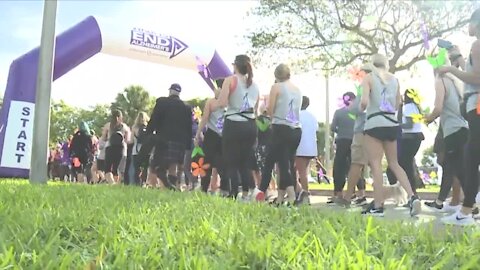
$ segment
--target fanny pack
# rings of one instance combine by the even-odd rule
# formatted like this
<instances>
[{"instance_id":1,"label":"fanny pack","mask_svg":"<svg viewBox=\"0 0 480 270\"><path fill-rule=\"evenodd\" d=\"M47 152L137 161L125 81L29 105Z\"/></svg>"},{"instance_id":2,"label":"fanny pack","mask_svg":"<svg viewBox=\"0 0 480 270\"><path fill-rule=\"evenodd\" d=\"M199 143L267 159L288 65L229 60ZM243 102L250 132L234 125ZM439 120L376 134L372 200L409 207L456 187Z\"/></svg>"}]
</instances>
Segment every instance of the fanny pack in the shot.
<instances>
[{"instance_id":1,"label":"fanny pack","mask_svg":"<svg viewBox=\"0 0 480 270\"><path fill-rule=\"evenodd\" d=\"M367 120L368 120L374 117L378 116L382 116L386 119L395 124L396 124L400 123L396 120L392 119L387 115L393 115L394 117L395 113L393 112L386 112L381 111L377 112L367 116Z\"/></svg>"},{"instance_id":2,"label":"fanny pack","mask_svg":"<svg viewBox=\"0 0 480 270\"><path fill-rule=\"evenodd\" d=\"M225 119L228 119L228 117L236 115L238 115L248 120L255 120L255 117L251 118L245 115L246 114L254 114L254 111L252 107L251 109L250 109L246 111L236 113L225 115Z\"/></svg>"}]
</instances>

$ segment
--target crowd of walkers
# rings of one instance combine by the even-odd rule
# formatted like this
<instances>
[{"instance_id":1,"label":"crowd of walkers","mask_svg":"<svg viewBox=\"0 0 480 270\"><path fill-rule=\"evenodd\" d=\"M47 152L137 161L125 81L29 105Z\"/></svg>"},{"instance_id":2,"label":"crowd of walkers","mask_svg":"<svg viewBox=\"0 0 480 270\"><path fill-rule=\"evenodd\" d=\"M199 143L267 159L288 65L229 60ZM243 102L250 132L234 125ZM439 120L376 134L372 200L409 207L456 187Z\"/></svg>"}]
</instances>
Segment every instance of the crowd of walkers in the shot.
<instances>
[{"instance_id":1,"label":"crowd of walkers","mask_svg":"<svg viewBox=\"0 0 480 270\"><path fill-rule=\"evenodd\" d=\"M182 90L180 84L172 84L168 91L168 96L159 98L150 116L140 111L131 129L124 123L121 111L112 111L110 123L106 123L98 139L83 122L72 137L51 154L52 173L61 178L70 173L75 181L96 183L105 182L113 184L124 183L179 190L182 181L191 188L197 186L204 192L213 192L224 197L247 201L270 201L271 205L292 207L301 204L309 204L308 176L317 157L317 138L318 122L308 110L309 100L290 79L291 73L287 65L279 64L273 72L275 80L266 101L261 101L259 88L254 79L250 57L238 54L233 63L234 75L216 81L217 88L213 98L207 100L201 119L195 118L191 107L179 98ZM441 219L446 224L465 225L475 224L474 217L478 215L478 208L474 207L479 187L480 141L480 107L477 95L480 83L480 9L472 14L469 27L470 35L477 37L466 62L456 45L448 48L448 58L443 66L434 69L435 107L431 112L423 112L416 90L407 89L402 96L399 80L389 70L389 61L385 55L376 54L360 69L365 73L359 93L348 92L343 95L344 106L335 112L331 127L335 137L336 151L333 170L334 193L328 204L346 207L363 206L362 215L384 216L384 202L391 197L409 210L411 216L418 216L422 207L415 180L415 157L423 140L423 123L429 124L439 118L439 128L434 147L438 162L443 168L441 190L436 200L424 202L427 207L450 214ZM374 199L368 203L365 194L365 180L363 176L368 165L373 179ZM390 186L384 186L382 160L386 156ZM447 203L447 196L453 188L452 198ZM198 148L203 149L203 154L198 156Z\"/></svg>"}]
</instances>

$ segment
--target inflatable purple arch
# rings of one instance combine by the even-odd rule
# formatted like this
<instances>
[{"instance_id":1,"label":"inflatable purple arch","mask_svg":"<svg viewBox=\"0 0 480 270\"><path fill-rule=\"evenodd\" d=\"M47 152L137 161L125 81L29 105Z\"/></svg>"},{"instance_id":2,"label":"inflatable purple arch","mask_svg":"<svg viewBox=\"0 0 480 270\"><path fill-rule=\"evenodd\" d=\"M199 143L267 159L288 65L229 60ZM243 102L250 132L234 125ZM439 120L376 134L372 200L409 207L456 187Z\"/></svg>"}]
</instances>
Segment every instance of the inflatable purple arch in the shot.
<instances>
[{"instance_id":1,"label":"inflatable purple arch","mask_svg":"<svg viewBox=\"0 0 480 270\"><path fill-rule=\"evenodd\" d=\"M183 68L198 72L211 88L213 88L213 80L230 76L232 72L214 49L202 45L188 44L176 37L162 34L152 31L133 27L124 31L120 31L113 25L103 25L91 16L56 37L56 43L54 65L53 80L56 80L99 52L172 66ZM0 117L0 177L8 177L29 178L33 130L33 122L35 110L36 81L39 56L39 47L14 60L11 64ZM44 150L46 158L48 148Z\"/></svg>"}]
</instances>

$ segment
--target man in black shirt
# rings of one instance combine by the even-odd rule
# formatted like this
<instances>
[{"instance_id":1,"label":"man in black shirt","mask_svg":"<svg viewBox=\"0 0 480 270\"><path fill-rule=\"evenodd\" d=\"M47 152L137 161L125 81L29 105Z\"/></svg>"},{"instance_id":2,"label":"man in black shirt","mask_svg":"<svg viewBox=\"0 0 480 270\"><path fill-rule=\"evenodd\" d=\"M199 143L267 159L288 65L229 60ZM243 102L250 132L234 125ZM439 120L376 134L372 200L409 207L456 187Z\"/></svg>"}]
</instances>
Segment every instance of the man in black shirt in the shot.
<instances>
[{"instance_id":1,"label":"man in black shirt","mask_svg":"<svg viewBox=\"0 0 480 270\"><path fill-rule=\"evenodd\" d=\"M174 83L169 87L169 96L158 98L150 120L147 126L147 134L156 134L154 157L151 166L156 169L157 175L165 186L170 189L176 189L176 183L178 179L177 174L177 167L183 163L185 151L191 149L192 125L191 108L182 101L179 96L182 87L178 84Z\"/></svg>"}]
</instances>

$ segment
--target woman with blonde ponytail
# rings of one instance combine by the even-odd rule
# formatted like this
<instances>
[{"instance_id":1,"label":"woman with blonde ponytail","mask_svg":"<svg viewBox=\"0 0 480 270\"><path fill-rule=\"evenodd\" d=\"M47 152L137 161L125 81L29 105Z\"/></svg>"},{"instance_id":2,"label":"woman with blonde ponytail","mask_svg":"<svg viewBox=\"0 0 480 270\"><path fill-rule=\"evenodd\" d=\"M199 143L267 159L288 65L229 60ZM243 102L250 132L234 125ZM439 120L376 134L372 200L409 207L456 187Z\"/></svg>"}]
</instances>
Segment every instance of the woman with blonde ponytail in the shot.
<instances>
[{"instance_id":1,"label":"woman with blonde ponytail","mask_svg":"<svg viewBox=\"0 0 480 270\"><path fill-rule=\"evenodd\" d=\"M419 199L413 192L405 172L399 164L397 157L397 143L398 131L400 127L395 115L401 103L401 98L398 79L388 71L389 67L388 59L384 56L376 53L372 58L372 72L366 75L362 84L363 90L361 104L361 111L366 110L366 120L364 129L365 137L364 141L374 182L374 203L369 206L362 214L379 216L383 216L383 202L385 198L383 183L382 166L382 160L385 153L389 167L395 175L401 185L406 191L410 199L408 203L410 210L410 215L414 216L419 214L421 210L421 204Z\"/></svg>"}]
</instances>

